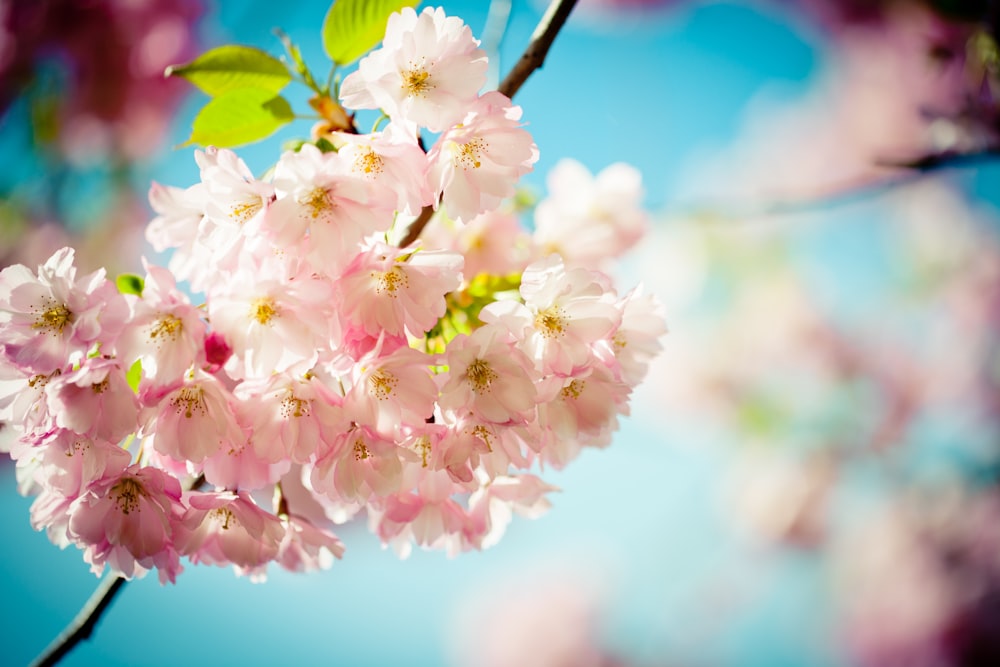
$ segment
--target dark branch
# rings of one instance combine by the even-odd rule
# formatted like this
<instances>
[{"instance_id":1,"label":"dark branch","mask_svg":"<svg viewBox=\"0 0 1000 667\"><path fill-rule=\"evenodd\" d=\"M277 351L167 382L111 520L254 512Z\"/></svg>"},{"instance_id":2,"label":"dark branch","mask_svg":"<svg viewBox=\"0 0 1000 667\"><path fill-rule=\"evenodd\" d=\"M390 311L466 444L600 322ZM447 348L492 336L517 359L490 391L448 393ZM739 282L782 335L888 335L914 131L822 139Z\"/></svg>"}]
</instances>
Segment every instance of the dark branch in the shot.
<instances>
[{"instance_id":1,"label":"dark branch","mask_svg":"<svg viewBox=\"0 0 1000 667\"><path fill-rule=\"evenodd\" d=\"M527 48L517 63L500 84L498 91L511 99L531 74L542 66L546 56L556 36L565 23L577 0L552 0L534 32ZM399 247L406 247L417 239L433 215L434 208L427 205L410 225L405 236L399 243Z\"/></svg>"},{"instance_id":2,"label":"dark branch","mask_svg":"<svg viewBox=\"0 0 1000 667\"><path fill-rule=\"evenodd\" d=\"M895 169L892 173L874 175L868 174L844 180L817 191L792 195L767 196L741 199L712 198L679 205L675 210L681 213L717 212L739 218L763 217L801 213L862 201L919 180L931 174L950 168L962 168L990 162L1000 159L1000 145L966 153L954 152L934 153L903 161L878 160L875 165L884 169Z\"/></svg>"},{"instance_id":3,"label":"dark branch","mask_svg":"<svg viewBox=\"0 0 1000 667\"><path fill-rule=\"evenodd\" d=\"M103 579L74 619L46 649L31 663L31 667L50 667L56 664L80 642L89 639L102 616L116 596L128 581L122 577L110 575ZM188 485L188 490L197 490L202 488L206 482L204 475L200 475Z\"/></svg>"},{"instance_id":4,"label":"dark branch","mask_svg":"<svg viewBox=\"0 0 1000 667\"><path fill-rule=\"evenodd\" d=\"M534 71L542 67L548 52L556 36L563 26L578 0L553 0L537 27L527 48L519 60L498 87L498 91L511 98L515 95L526 80Z\"/></svg>"},{"instance_id":5,"label":"dark branch","mask_svg":"<svg viewBox=\"0 0 1000 667\"><path fill-rule=\"evenodd\" d=\"M31 665L31 667L49 667L56 664L80 642L89 638L93 632L103 613L128 581L120 576L108 575L100 584L74 619Z\"/></svg>"}]
</instances>

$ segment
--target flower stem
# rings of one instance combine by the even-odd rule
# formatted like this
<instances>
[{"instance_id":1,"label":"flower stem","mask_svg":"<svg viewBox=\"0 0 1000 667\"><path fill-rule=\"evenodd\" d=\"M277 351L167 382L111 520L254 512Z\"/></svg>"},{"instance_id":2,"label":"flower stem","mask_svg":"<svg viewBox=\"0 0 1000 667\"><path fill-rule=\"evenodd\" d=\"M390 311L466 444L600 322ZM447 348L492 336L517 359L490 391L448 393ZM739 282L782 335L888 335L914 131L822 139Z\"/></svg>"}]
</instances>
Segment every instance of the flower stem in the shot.
<instances>
[{"instance_id":1,"label":"flower stem","mask_svg":"<svg viewBox=\"0 0 1000 667\"><path fill-rule=\"evenodd\" d=\"M103 579L73 620L47 648L31 663L31 667L49 667L56 664L80 642L90 637L104 612L128 581L118 575L109 575Z\"/></svg>"},{"instance_id":2,"label":"flower stem","mask_svg":"<svg viewBox=\"0 0 1000 667\"><path fill-rule=\"evenodd\" d=\"M503 80L497 90L511 99L531 74L542 66L546 56L556 36L567 20L577 0L552 0L545 13L537 26L527 47L519 60ZM399 243L399 247L404 247L415 241L431 218L434 211L432 206L426 206L409 227L405 236Z\"/></svg>"}]
</instances>

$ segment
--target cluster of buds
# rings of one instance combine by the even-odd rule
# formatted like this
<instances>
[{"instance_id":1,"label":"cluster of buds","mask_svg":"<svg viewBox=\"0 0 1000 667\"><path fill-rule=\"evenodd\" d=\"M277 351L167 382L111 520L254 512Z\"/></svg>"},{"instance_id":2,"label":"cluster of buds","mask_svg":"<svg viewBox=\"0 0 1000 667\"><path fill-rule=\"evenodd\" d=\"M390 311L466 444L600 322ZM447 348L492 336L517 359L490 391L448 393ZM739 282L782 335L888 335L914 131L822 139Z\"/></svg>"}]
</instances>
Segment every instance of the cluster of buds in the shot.
<instances>
[{"instance_id":1,"label":"cluster of buds","mask_svg":"<svg viewBox=\"0 0 1000 667\"><path fill-rule=\"evenodd\" d=\"M196 154L202 180L186 189L153 185L148 240L159 251L172 250L169 269L145 263L146 276L125 289L106 279L104 270L78 278L72 249L61 250L35 272L17 264L0 272L0 417L18 436L10 446L24 491L37 494L30 519L58 545L76 544L97 574L106 567L127 578L156 567L162 581L173 581L184 557L261 577L271 561L293 571L324 567L344 552L333 526L364 512L372 532L404 554L415 544L456 553L496 542L514 512L531 515L545 509L551 487L531 471L568 464L584 447L606 446L665 330L658 302L638 288L620 297L606 274L593 270L594 242L573 255L574 239L601 239L607 260L637 242L644 223L638 174L620 164L594 177L574 163L561 163L552 174L553 197L539 205L534 234L520 229L510 196L539 153L509 99L497 92L481 94L487 60L467 26L440 10L406 11L391 16L383 45L342 82L341 99L351 109L382 107L391 120L385 131L364 135L340 132L282 155L268 177L258 180L232 151L211 148ZM399 248L406 224L427 207L439 209L419 240ZM439 133L430 150L421 149L419 130ZM187 293L203 293L203 305L193 304Z\"/></svg>"}]
</instances>

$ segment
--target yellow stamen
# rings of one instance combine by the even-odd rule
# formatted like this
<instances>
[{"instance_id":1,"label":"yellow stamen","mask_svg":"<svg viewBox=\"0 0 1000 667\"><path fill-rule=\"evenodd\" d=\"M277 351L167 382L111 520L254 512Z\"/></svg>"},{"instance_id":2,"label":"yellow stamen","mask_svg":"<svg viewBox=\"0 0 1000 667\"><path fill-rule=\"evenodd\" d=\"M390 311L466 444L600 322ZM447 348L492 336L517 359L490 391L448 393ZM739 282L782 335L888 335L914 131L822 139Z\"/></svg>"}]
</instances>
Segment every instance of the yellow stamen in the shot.
<instances>
[{"instance_id":1,"label":"yellow stamen","mask_svg":"<svg viewBox=\"0 0 1000 667\"><path fill-rule=\"evenodd\" d=\"M476 137L463 144L458 144L458 151L455 157L456 166L460 166L467 170L470 168L480 168L482 153L488 147L488 143L480 137Z\"/></svg>"},{"instance_id":2,"label":"yellow stamen","mask_svg":"<svg viewBox=\"0 0 1000 667\"><path fill-rule=\"evenodd\" d=\"M185 418L192 418L196 410L203 416L207 415L207 405L204 398L204 391L201 386L196 385L182 387L175 397L171 399L170 404L176 408L179 415L183 411Z\"/></svg>"},{"instance_id":3,"label":"yellow stamen","mask_svg":"<svg viewBox=\"0 0 1000 667\"><path fill-rule=\"evenodd\" d=\"M263 207L263 201L259 198L239 203L232 206L230 212L230 217L241 225L245 223L256 215Z\"/></svg>"},{"instance_id":4,"label":"yellow stamen","mask_svg":"<svg viewBox=\"0 0 1000 667\"><path fill-rule=\"evenodd\" d=\"M262 297L251 302L250 316L255 319L262 325L266 325L270 323L272 319L278 316L278 312L274 300L268 297Z\"/></svg>"},{"instance_id":5,"label":"yellow stamen","mask_svg":"<svg viewBox=\"0 0 1000 667\"><path fill-rule=\"evenodd\" d=\"M389 272L381 272L375 271L371 272L371 276L375 282L375 288L376 294L383 295L387 295L393 298L397 296L396 291L401 286L405 288L408 287L408 276L397 267L393 267Z\"/></svg>"},{"instance_id":6,"label":"yellow stamen","mask_svg":"<svg viewBox=\"0 0 1000 667\"><path fill-rule=\"evenodd\" d=\"M363 173L366 175L377 175L383 173L384 162L383 158L372 150L370 147L364 147L355 159L353 167L354 171Z\"/></svg>"},{"instance_id":7,"label":"yellow stamen","mask_svg":"<svg viewBox=\"0 0 1000 667\"><path fill-rule=\"evenodd\" d=\"M485 360L477 358L467 367L466 376L471 385L474 392L478 394L487 392L490 390L492 382L498 379L499 375L495 372Z\"/></svg>"},{"instance_id":8,"label":"yellow stamen","mask_svg":"<svg viewBox=\"0 0 1000 667\"><path fill-rule=\"evenodd\" d=\"M552 306L536 314L534 325L545 338L552 338L564 335L568 326L569 321L563 309L557 306Z\"/></svg>"},{"instance_id":9,"label":"yellow stamen","mask_svg":"<svg viewBox=\"0 0 1000 667\"><path fill-rule=\"evenodd\" d=\"M109 494L120 511L125 515L129 514L140 509L139 498L145 494L143 488L139 482L132 478L124 478L112 487Z\"/></svg>"},{"instance_id":10,"label":"yellow stamen","mask_svg":"<svg viewBox=\"0 0 1000 667\"><path fill-rule=\"evenodd\" d=\"M52 332L56 334L61 334L66 325L73 321L73 313L63 304L59 304L48 298L40 309L33 309L37 312L42 311L37 316L35 321L32 325L32 329L39 329L45 332Z\"/></svg>"},{"instance_id":11,"label":"yellow stamen","mask_svg":"<svg viewBox=\"0 0 1000 667\"><path fill-rule=\"evenodd\" d=\"M370 393L379 400L385 400L392 394L399 381L397 377L385 370L379 369L372 374L368 379L369 389Z\"/></svg>"},{"instance_id":12,"label":"yellow stamen","mask_svg":"<svg viewBox=\"0 0 1000 667\"><path fill-rule=\"evenodd\" d=\"M561 391L562 397L566 399L575 399L579 398L583 391L586 383L582 380L574 379L566 386Z\"/></svg>"},{"instance_id":13,"label":"yellow stamen","mask_svg":"<svg viewBox=\"0 0 1000 667\"><path fill-rule=\"evenodd\" d=\"M355 460L360 461L368 459L370 455L369 449L362 439L358 438L353 447Z\"/></svg>"},{"instance_id":14,"label":"yellow stamen","mask_svg":"<svg viewBox=\"0 0 1000 667\"><path fill-rule=\"evenodd\" d=\"M402 86L407 95L418 96L424 95L426 91L434 87L430 79L430 74L424 68L411 67L411 69L401 72L403 82Z\"/></svg>"},{"instance_id":15,"label":"yellow stamen","mask_svg":"<svg viewBox=\"0 0 1000 667\"><path fill-rule=\"evenodd\" d=\"M303 199L300 199L300 203L308 209L311 218L316 219L323 216L335 207L331 191L320 187L312 189Z\"/></svg>"},{"instance_id":16,"label":"yellow stamen","mask_svg":"<svg viewBox=\"0 0 1000 667\"><path fill-rule=\"evenodd\" d=\"M183 329L183 322L177 317L169 314L163 316L156 320L150 330L149 335L150 341L158 343L167 338L172 341L176 341Z\"/></svg>"}]
</instances>

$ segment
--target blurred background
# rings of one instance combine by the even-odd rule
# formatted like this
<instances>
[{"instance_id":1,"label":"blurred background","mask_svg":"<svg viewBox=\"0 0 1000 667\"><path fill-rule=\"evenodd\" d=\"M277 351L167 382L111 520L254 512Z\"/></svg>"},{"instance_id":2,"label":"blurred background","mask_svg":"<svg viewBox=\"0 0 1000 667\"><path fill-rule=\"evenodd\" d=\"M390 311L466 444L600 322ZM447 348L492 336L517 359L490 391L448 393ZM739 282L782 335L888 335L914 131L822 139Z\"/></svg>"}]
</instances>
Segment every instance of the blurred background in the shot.
<instances>
[{"instance_id":1,"label":"blurred background","mask_svg":"<svg viewBox=\"0 0 1000 667\"><path fill-rule=\"evenodd\" d=\"M153 576L128 585L94 635L64 660L66 665L282 664L531 667L715 666L920 667L1000 665L1000 371L997 346L1000 311L1000 108L999 4L990 0L766 0L738 2L581 0L545 63L516 96L542 157L524 184L542 195L547 171L562 157L576 158L594 172L621 160L641 169L654 230L618 267L623 288L641 281L665 303L670 333L613 444L543 476L562 489L543 519L515 519L498 547L453 558L422 551L401 562L359 523L341 528L348 554L327 573L294 576L274 569L265 585L234 577L232 570L189 566L175 586L161 587ZM204 97L161 71L221 43L243 43L281 53L272 29L280 26L322 71L319 31L328 3L202 0L0 0L0 264L37 264L62 245L77 246L82 269L136 270L143 252L149 182L185 187L199 179L191 148L179 148ZM12 464L0 467L0 635L4 664L26 664L70 621L97 583L77 550L60 551L28 525L29 500L17 494ZM467 22L507 71L522 51L545 6L540 0L440 2ZM238 151L257 174L275 162L283 140L309 134L303 120L267 141Z\"/></svg>"}]
</instances>

